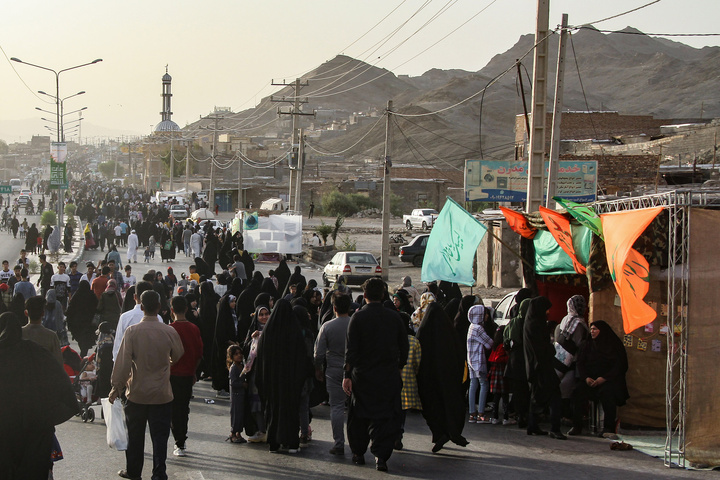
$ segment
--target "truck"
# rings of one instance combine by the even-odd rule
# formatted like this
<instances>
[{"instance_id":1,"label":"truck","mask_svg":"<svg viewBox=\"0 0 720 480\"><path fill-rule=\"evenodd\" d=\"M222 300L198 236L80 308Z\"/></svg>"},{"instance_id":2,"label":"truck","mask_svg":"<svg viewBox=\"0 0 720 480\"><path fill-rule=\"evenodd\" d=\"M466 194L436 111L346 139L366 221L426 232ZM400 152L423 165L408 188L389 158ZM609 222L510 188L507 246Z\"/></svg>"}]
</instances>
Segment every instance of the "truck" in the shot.
<instances>
[{"instance_id":1,"label":"truck","mask_svg":"<svg viewBox=\"0 0 720 480\"><path fill-rule=\"evenodd\" d=\"M408 230L411 230L415 227L420 227L424 230L427 230L432 227L435 220L439 214L436 209L421 208L419 209L414 209L410 215L403 215L403 222Z\"/></svg>"}]
</instances>

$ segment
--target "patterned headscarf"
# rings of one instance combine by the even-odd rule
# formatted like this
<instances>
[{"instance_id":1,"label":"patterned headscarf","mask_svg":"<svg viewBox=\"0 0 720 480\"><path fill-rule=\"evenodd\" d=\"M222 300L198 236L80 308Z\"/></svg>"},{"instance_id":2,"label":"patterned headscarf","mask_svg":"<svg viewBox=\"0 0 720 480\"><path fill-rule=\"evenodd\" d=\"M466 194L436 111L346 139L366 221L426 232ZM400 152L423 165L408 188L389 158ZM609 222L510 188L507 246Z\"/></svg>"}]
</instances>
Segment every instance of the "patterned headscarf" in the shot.
<instances>
[{"instance_id":1,"label":"patterned headscarf","mask_svg":"<svg viewBox=\"0 0 720 480\"><path fill-rule=\"evenodd\" d=\"M417 331L426 311L429 304L435 302L436 298L434 294L429 292L427 292L422 294L421 299L421 304L415 311L411 316L411 321L413 328Z\"/></svg>"}]
</instances>

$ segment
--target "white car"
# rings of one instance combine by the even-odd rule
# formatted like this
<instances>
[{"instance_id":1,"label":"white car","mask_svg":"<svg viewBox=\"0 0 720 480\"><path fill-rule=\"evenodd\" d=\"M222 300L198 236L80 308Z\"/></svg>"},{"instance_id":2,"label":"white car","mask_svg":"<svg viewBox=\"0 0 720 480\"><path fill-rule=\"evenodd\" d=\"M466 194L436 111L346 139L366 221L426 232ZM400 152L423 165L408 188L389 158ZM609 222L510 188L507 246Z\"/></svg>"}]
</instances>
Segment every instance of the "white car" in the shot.
<instances>
[{"instance_id":1,"label":"white car","mask_svg":"<svg viewBox=\"0 0 720 480\"><path fill-rule=\"evenodd\" d=\"M20 193L20 195L26 195L31 197L32 195L32 191L29 189L22 189Z\"/></svg>"},{"instance_id":2,"label":"white car","mask_svg":"<svg viewBox=\"0 0 720 480\"><path fill-rule=\"evenodd\" d=\"M495 308L494 319L495 322L498 326L507 325L512 318L510 315L510 310L516 305L515 298L518 292L519 291L514 291L504 296L494 307Z\"/></svg>"},{"instance_id":3,"label":"white car","mask_svg":"<svg viewBox=\"0 0 720 480\"><path fill-rule=\"evenodd\" d=\"M362 285L367 279L382 275L382 269L377 260L371 253L363 252L346 251L336 253L335 255L325 267L322 276L325 287L329 287L341 275L345 277L347 285Z\"/></svg>"},{"instance_id":4,"label":"white car","mask_svg":"<svg viewBox=\"0 0 720 480\"><path fill-rule=\"evenodd\" d=\"M201 231L204 231L205 224L210 221L213 229L217 231L218 229L222 229L224 226L223 222L218 220L212 219L210 220L202 220L199 224Z\"/></svg>"},{"instance_id":5,"label":"white car","mask_svg":"<svg viewBox=\"0 0 720 480\"><path fill-rule=\"evenodd\" d=\"M183 205L172 205L169 211L172 216L176 219L184 219L188 217L188 212L185 206Z\"/></svg>"}]
</instances>

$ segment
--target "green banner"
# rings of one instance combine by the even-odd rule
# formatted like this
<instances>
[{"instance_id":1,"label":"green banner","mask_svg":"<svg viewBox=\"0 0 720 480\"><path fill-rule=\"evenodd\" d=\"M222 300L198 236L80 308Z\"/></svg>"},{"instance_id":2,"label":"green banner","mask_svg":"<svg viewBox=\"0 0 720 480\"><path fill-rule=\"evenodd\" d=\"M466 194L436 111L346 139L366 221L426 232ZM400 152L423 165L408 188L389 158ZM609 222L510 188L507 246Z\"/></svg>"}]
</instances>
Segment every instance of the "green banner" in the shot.
<instances>
[{"instance_id":1,"label":"green banner","mask_svg":"<svg viewBox=\"0 0 720 480\"><path fill-rule=\"evenodd\" d=\"M539 229L533 240L535 251L535 267L536 273L543 275L577 274L573 266L572 260L562 249L554 238L551 233L543 229ZM581 264L587 265L589 257L590 245L592 238L592 232L587 227L572 225L573 244L577 257Z\"/></svg>"}]
</instances>

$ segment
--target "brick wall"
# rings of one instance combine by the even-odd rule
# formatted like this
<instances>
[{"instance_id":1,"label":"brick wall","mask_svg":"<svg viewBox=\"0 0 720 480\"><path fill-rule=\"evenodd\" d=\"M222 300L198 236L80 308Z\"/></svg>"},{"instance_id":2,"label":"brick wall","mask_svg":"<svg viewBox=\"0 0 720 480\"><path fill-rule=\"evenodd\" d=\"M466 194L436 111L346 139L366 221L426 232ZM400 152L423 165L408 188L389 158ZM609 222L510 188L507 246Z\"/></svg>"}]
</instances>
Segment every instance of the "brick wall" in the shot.
<instances>
[{"instance_id":1,"label":"brick wall","mask_svg":"<svg viewBox=\"0 0 720 480\"><path fill-rule=\"evenodd\" d=\"M659 155L596 155L592 156L582 155L561 155L559 160L576 160L580 161L597 160L598 164L598 188L605 193L612 194L634 190L638 186L655 184L657 178Z\"/></svg>"}]
</instances>

